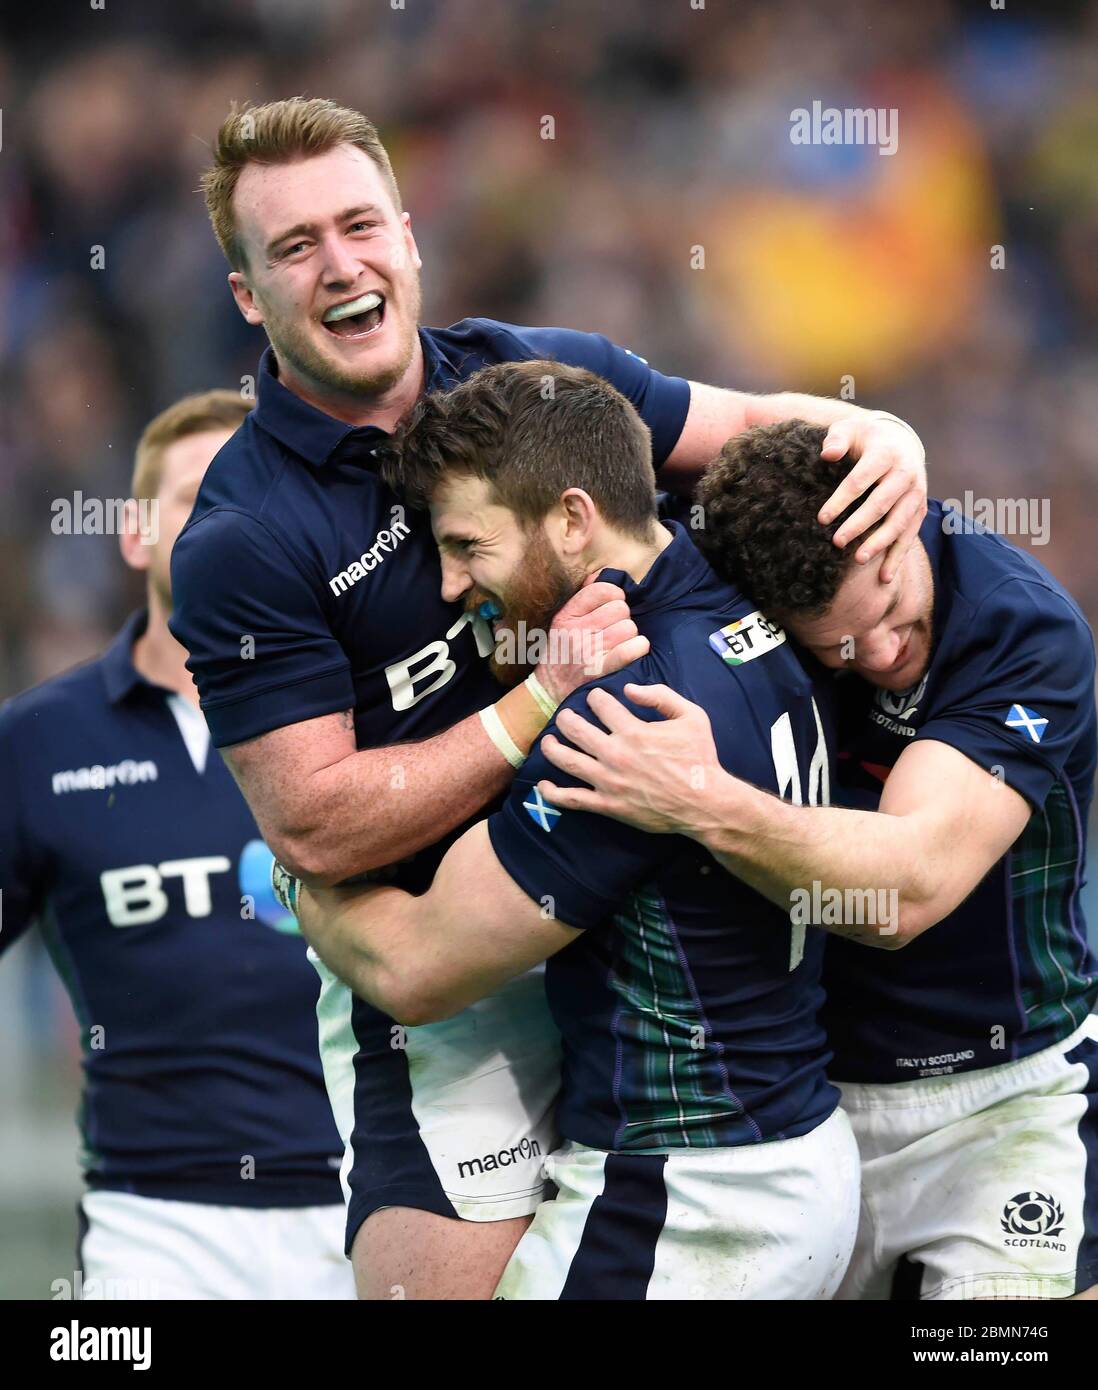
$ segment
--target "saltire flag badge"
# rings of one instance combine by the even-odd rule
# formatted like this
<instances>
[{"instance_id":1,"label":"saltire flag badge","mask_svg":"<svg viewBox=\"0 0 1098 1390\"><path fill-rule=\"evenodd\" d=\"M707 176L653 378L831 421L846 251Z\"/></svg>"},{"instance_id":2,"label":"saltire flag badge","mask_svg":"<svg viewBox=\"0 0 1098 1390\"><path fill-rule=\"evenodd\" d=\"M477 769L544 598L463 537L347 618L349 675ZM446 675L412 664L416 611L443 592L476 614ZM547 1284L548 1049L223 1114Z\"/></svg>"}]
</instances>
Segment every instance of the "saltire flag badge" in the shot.
<instances>
[{"instance_id":1,"label":"saltire flag badge","mask_svg":"<svg viewBox=\"0 0 1098 1390\"><path fill-rule=\"evenodd\" d=\"M535 787L531 790L531 794L522 804L528 815L546 832L550 834L561 814L560 810L544 800L539 790Z\"/></svg>"},{"instance_id":2,"label":"saltire flag badge","mask_svg":"<svg viewBox=\"0 0 1098 1390\"><path fill-rule=\"evenodd\" d=\"M1035 743L1040 743L1049 723L1047 718L1015 702L1010 708L1004 721L1005 726L1016 730Z\"/></svg>"},{"instance_id":3,"label":"saltire flag badge","mask_svg":"<svg viewBox=\"0 0 1098 1390\"><path fill-rule=\"evenodd\" d=\"M764 655L786 642L786 635L783 629L758 610L709 635L709 644L728 666L738 666Z\"/></svg>"}]
</instances>

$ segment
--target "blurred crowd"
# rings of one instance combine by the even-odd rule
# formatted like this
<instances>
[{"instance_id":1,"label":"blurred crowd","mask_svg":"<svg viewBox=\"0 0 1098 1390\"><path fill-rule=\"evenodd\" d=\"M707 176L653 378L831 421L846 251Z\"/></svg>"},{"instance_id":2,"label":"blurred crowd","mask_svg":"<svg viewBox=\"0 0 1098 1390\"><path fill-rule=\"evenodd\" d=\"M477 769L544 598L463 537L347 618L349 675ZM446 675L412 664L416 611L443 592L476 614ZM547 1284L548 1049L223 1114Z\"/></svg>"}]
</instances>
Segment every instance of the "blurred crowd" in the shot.
<instances>
[{"instance_id":1,"label":"blurred crowd","mask_svg":"<svg viewBox=\"0 0 1098 1390\"><path fill-rule=\"evenodd\" d=\"M801 389L902 413L924 436L936 496L1047 500L1050 542L1033 552L1074 591L1092 622L1098 617L1098 461L1098 2L990 5L934 0L899 6L875 0L291 0L94 3L6 7L0 71L0 698L98 652L142 592L110 536L53 534L56 500L126 497L135 441L146 420L184 393L251 378L265 341L234 309L197 183L229 101L323 94L367 112L388 144L424 259L425 321L440 325L473 315L602 331L667 372L754 390ZM29 953L24 973L9 981L3 1037L17 1136L41 1088L13 1059L24 1048L71 1059L75 1028L58 1052L57 989ZM820 107L896 111L898 146L794 144L791 114ZM70 1156L67 1119L56 1143L34 1142L0 1187L9 1226L44 1155ZM45 1185L75 1194L74 1169ZM30 1259L41 1241L37 1224L26 1237Z\"/></svg>"},{"instance_id":2,"label":"blurred crowd","mask_svg":"<svg viewBox=\"0 0 1098 1390\"><path fill-rule=\"evenodd\" d=\"M34 682L97 650L139 594L108 537L53 535L51 505L57 498L126 496L134 440L146 419L181 394L253 375L264 340L234 309L196 183L229 100L320 93L367 111L388 143L424 257L425 320L441 325L472 314L601 330L664 370L751 389L795 388L848 397L905 414L924 435L938 495L1051 499L1051 541L1036 553L1098 615L1098 573L1090 537L1098 486L1093 440L1098 436L1098 3L998 10L934 0L913 7L844 0L821 6L798 0L642 0L198 0L167 7L113 0L107 5L10 9L0 63L3 121L0 167L0 529L0 695ZM899 147L794 145L789 114L812 105L896 109Z\"/></svg>"}]
</instances>

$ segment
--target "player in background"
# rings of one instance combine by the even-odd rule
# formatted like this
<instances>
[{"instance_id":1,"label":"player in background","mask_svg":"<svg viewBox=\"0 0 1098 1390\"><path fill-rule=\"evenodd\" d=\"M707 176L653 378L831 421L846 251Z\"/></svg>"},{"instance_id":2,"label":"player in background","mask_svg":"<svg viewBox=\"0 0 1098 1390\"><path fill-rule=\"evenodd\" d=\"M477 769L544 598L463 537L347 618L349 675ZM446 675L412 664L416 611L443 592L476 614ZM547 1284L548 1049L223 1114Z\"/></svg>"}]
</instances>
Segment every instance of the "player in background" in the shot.
<instances>
[{"instance_id":1,"label":"player in background","mask_svg":"<svg viewBox=\"0 0 1098 1390\"><path fill-rule=\"evenodd\" d=\"M829 1298L842 1278L857 1226L857 1146L824 1073L827 1054L817 1016L823 935L791 928L786 916L687 839L651 835L582 813L562 813L534 790L549 768L535 744L503 808L465 833L445 855L430 890L419 898L387 886L312 890L279 884L316 951L364 997L409 1026L451 1017L546 959L546 990L565 1045L559 1122L564 1141L545 1161L558 1194L540 1206L501 1279L496 1297L532 1299ZM826 795L829 757L810 681L786 642L736 589L716 577L682 526L657 521L648 431L623 397L588 371L536 361L488 367L449 393L427 397L401 437L402 472L411 495L429 502L447 599L475 608L486 601L529 629L544 630L554 607L598 573L621 585L650 652L631 667L570 696L560 713L582 707L593 689L621 689L628 678L666 681L720 717L720 765L777 792L796 784L813 801ZM754 662L729 662L726 634L751 628L759 634ZM477 1155L509 1167L510 1155Z\"/></svg>"},{"instance_id":2,"label":"player in background","mask_svg":"<svg viewBox=\"0 0 1098 1390\"><path fill-rule=\"evenodd\" d=\"M644 712L669 718L647 724L591 701L615 734L597 743L562 716L562 731L585 751L547 746L550 760L598 792L559 792L560 804L601 811L642 827L689 835L770 898L833 933L826 956L824 1018L835 1056L832 1068L859 1140L863 1165L863 1207L858 1246L840 1297L887 1298L894 1280L926 1299L1098 1297L1098 1018L1098 965L1088 948L1079 895L1096 761L1095 660L1091 631L1073 599L1033 557L934 501L915 545L891 581L849 564L816 520L818 504L849 464L820 465L821 430L795 424L756 432L728 444L698 492L706 510L706 549L716 569L737 581L825 667L833 668L842 727L837 808L788 807L720 771L703 711L666 692L628 691Z\"/></svg>"},{"instance_id":3,"label":"player in background","mask_svg":"<svg viewBox=\"0 0 1098 1390\"><path fill-rule=\"evenodd\" d=\"M170 549L190 510L208 462L245 418L249 404L227 390L184 397L149 423L139 443L121 550L126 563L147 576L147 609L132 615L104 656L19 695L0 709L0 887L3 893L2 952L36 921L78 1016L83 1047L82 1160L88 1189L81 1201L80 1261L86 1297L214 1299L346 1299L355 1293L342 1253L343 1207L337 1173L340 1145L323 1082L314 1012L318 985L295 925L261 889L272 859L238 790L210 740L182 649L168 631Z\"/></svg>"},{"instance_id":4,"label":"player in background","mask_svg":"<svg viewBox=\"0 0 1098 1390\"><path fill-rule=\"evenodd\" d=\"M562 698L593 674L585 662L545 662L501 698L487 659L494 643L483 618L440 596L440 565L427 523L378 477L391 430L425 390L449 387L491 362L552 358L593 370L629 398L649 429L662 486L687 483L729 436L752 424L799 414L829 425L828 451L860 457L857 476L831 499L834 508L876 484L854 521L857 534L882 521L859 555L887 553L889 566L912 538L926 498L921 444L903 422L839 402L789 394L756 397L668 377L599 335L471 318L445 329L420 328L419 254L387 154L369 120L329 101L296 99L233 112L223 124L204 186L214 232L231 266L229 284L241 313L271 340L259 367L257 409L212 465L172 560L176 598L173 632L188 650L207 721L274 851L311 883L331 884L417 856L400 870L399 883L414 890L428 884L446 840L509 786L513 768ZM348 1249L365 1222L371 1295L387 1298L396 1284L410 1297L489 1294L543 1190L539 1159L530 1154L507 1173L468 1174L465 1155L509 1151L524 1138L548 1144L557 1080L554 1031L536 996L540 981L516 981L468 1017L405 1031L322 971L321 1026L328 1082L347 1151ZM575 597L553 620L559 631L599 633L608 672L644 651L620 594L596 585Z\"/></svg>"}]
</instances>

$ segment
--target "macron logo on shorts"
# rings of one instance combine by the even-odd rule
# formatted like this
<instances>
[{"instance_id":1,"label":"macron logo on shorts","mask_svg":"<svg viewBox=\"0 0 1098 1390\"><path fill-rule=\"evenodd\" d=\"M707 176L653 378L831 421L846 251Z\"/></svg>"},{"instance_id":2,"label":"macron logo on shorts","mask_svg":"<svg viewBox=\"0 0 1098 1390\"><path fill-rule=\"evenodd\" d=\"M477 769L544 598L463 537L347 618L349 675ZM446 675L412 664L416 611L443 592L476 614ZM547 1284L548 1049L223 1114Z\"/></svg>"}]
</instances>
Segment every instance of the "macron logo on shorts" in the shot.
<instances>
[{"instance_id":1,"label":"macron logo on shorts","mask_svg":"<svg viewBox=\"0 0 1098 1390\"><path fill-rule=\"evenodd\" d=\"M473 1177L537 1157L541 1155L539 1140L526 1136L517 1144L482 1157L458 1161L458 1172L460 1177Z\"/></svg>"}]
</instances>

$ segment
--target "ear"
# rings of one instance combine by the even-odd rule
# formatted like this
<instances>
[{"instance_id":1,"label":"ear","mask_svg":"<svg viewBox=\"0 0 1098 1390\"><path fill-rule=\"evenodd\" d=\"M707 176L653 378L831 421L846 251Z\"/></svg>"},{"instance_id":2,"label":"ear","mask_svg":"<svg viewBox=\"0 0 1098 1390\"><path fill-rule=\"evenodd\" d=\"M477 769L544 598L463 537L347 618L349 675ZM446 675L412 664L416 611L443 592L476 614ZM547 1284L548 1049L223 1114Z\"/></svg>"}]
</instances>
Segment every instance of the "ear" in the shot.
<instances>
[{"instance_id":1,"label":"ear","mask_svg":"<svg viewBox=\"0 0 1098 1390\"><path fill-rule=\"evenodd\" d=\"M236 304L242 315L249 324L260 327L264 321L264 315L257 305L253 290L251 289L243 272L233 271L228 275L228 282Z\"/></svg>"},{"instance_id":2,"label":"ear","mask_svg":"<svg viewBox=\"0 0 1098 1390\"><path fill-rule=\"evenodd\" d=\"M151 567L153 547L142 538L139 526L139 514L137 500L130 498L125 502L123 512L123 526L119 536L119 546L122 557L127 566L138 571L146 571Z\"/></svg>"},{"instance_id":3,"label":"ear","mask_svg":"<svg viewBox=\"0 0 1098 1390\"><path fill-rule=\"evenodd\" d=\"M598 512L590 495L584 489L573 487L562 493L559 506L562 518L561 540L565 555L579 555L590 543L599 520Z\"/></svg>"},{"instance_id":4,"label":"ear","mask_svg":"<svg viewBox=\"0 0 1098 1390\"><path fill-rule=\"evenodd\" d=\"M422 263L411 227L411 218L409 212L402 212L400 219L403 231L403 238L407 253L413 266L418 270L422 268Z\"/></svg>"}]
</instances>

